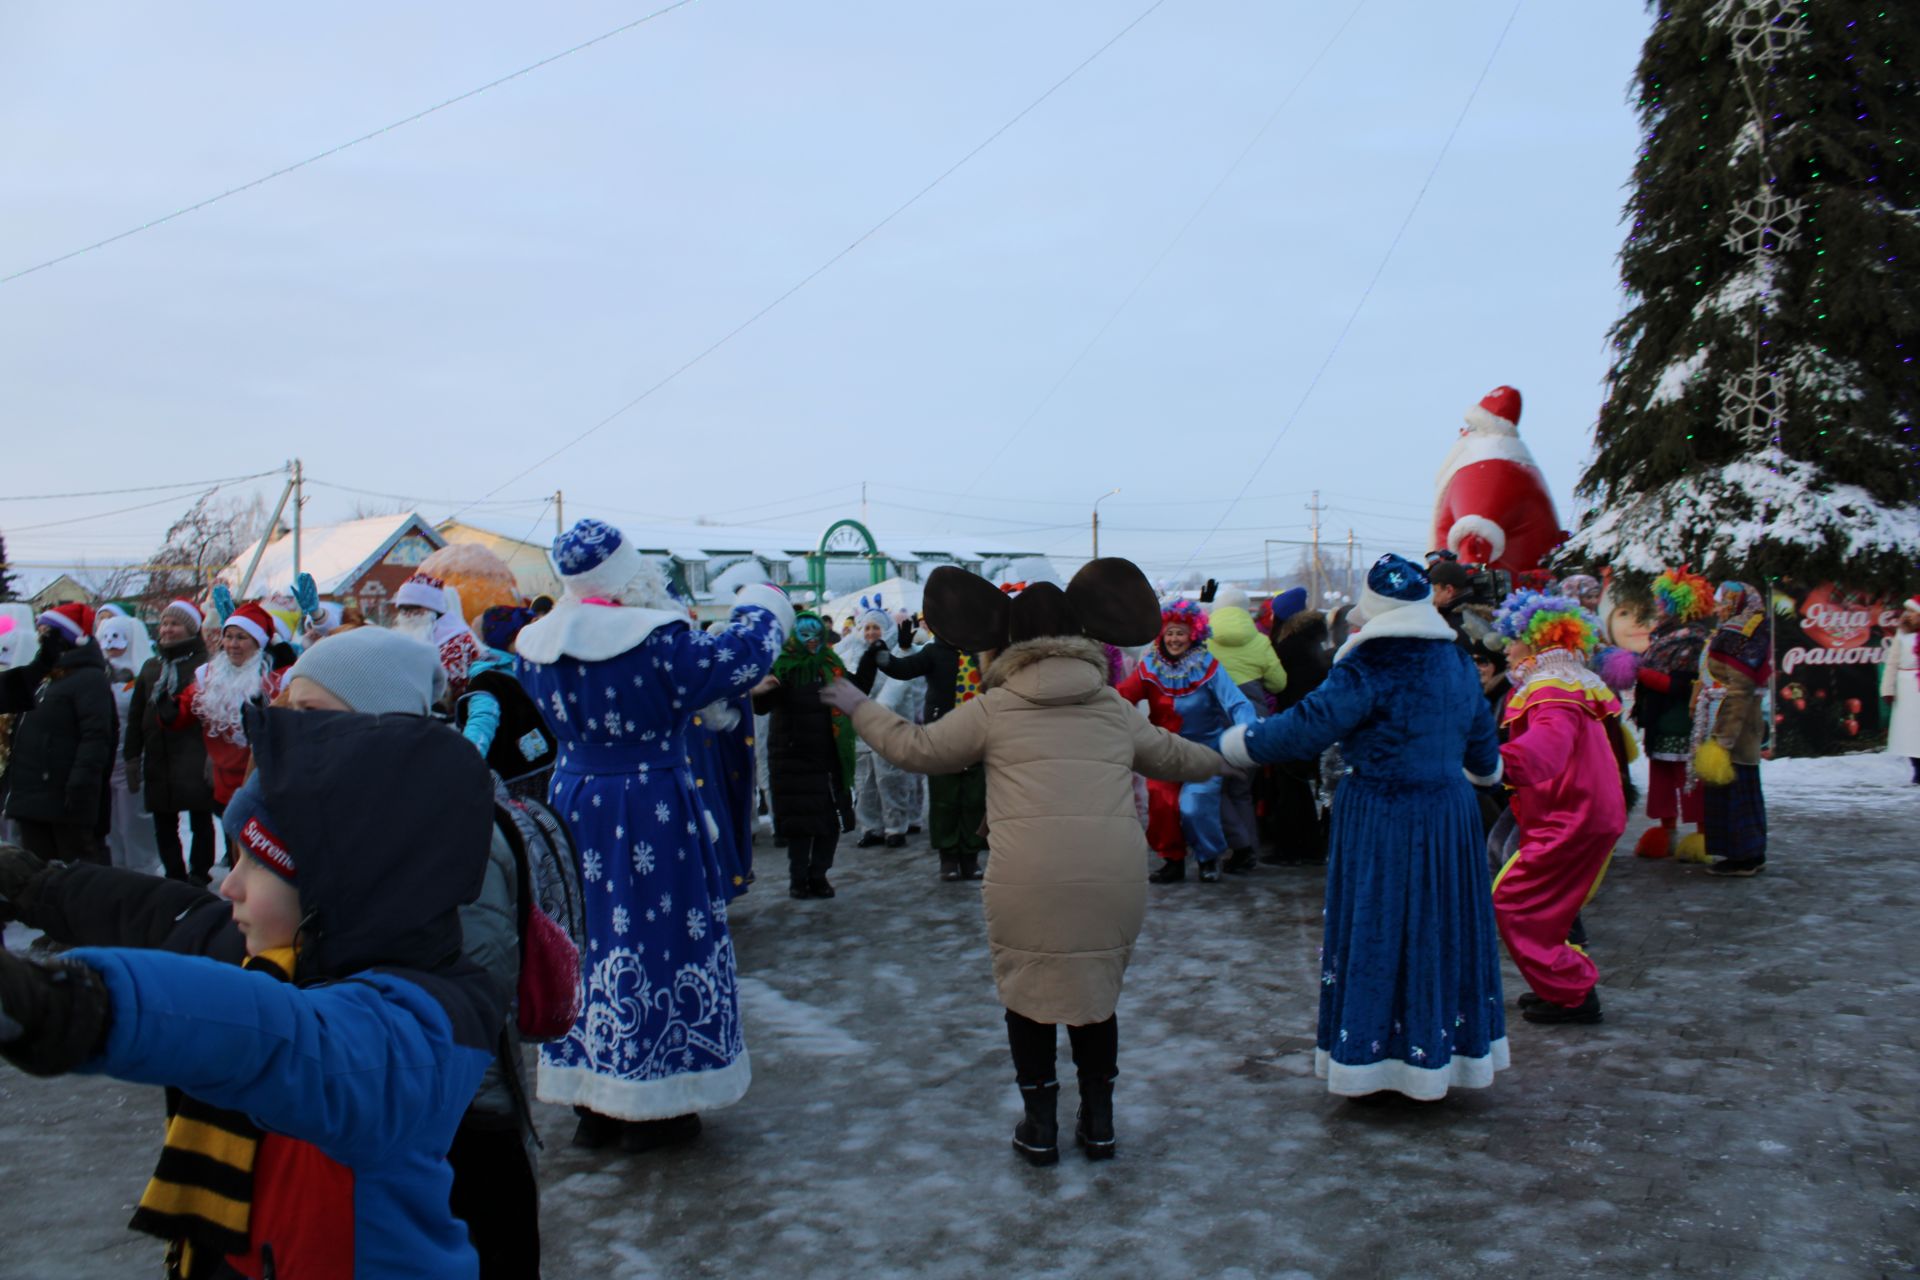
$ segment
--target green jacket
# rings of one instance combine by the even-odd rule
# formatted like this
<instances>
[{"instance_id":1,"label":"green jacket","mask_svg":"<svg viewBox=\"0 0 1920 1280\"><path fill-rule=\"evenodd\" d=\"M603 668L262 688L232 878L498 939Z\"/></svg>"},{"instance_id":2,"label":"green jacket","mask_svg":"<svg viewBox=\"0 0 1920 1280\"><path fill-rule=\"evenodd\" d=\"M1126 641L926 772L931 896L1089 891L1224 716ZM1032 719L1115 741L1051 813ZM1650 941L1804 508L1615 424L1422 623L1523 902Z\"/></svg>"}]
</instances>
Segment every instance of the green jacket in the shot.
<instances>
[{"instance_id":1,"label":"green jacket","mask_svg":"<svg viewBox=\"0 0 1920 1280\"><path fill-rule=\"evenodd\" d=\"M1286 673L1268 638L1260 632L1247 609L1227 606L1216 608L1211 615L1211 637L1208 641L1208 650L1219 662L1233 683L1241 685L1258 680L1268 692L1279 693L1286 688Z\"/></svg>"}]
</instances>

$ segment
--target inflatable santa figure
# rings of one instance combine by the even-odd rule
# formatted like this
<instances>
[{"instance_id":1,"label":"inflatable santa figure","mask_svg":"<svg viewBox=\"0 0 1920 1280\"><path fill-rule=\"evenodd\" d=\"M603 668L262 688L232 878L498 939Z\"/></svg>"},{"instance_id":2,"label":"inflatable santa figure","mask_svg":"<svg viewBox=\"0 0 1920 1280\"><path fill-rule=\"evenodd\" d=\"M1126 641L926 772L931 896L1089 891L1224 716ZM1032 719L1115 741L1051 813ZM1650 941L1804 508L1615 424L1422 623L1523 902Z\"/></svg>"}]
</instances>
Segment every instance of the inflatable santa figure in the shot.
<instances>
[{"instance_id":1,"label":"inflatable santa figure","mask_svg":"<svg viewBox=\"0 0 1920 1280\"><path fill-rule=\"evenodd\" d=\"M1464 563L1488 565L1518 574L1538 569L1543 557L1568 536L1561 528L1546 481L1516 430L1521 408L1521 394L1510 386L1497 387L1466 413L1467 426L1447 456L1436 481L1433 545L1453 550Z\"/></svg>"}]
</instances>

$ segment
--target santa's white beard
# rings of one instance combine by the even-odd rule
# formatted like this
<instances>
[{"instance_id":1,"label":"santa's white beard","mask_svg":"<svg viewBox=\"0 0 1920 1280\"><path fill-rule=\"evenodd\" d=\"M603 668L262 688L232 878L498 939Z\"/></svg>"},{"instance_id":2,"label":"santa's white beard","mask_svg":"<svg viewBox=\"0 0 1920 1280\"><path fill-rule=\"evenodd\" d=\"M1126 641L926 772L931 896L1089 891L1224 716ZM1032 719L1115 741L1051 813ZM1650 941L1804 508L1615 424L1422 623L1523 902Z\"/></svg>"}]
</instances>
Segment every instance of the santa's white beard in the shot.
<instances>
[{"instance_id":1,"label":"santa's white beard","mask_svg":"<svg viewBox=\"0 0 1920 1280\"><path fill-rule=\"evenodd\" d=\"M671 611L681 609L672 596L667 577L659 564L648 559L628 582L613 596L621 606Z\"/></svg>"},{"instance_id":2,"label":"santa's white beard","mask_svg":"<svg viewBox=\"0 0 1920 1280\"><path fill-rule=\"evenodd\" d=\"M396 615L392 624L391 629L399 634L436 647L432 636L439 619L437 615L426 613Z\"/></svg>"},{"instance_id":3,"label":"santa's white beard","mask_svg":"<svg viewBox=\"0 0 1920 1280\"><path fill-rule=\"evenodd\" d=\"M241 713L245 706L262 693L269 667L263 654L237 667L223 655L217 655L209 661L195 693L193 710L204 729L216 736L238 744L246 743Z\"/></svg>"}]
</instances>

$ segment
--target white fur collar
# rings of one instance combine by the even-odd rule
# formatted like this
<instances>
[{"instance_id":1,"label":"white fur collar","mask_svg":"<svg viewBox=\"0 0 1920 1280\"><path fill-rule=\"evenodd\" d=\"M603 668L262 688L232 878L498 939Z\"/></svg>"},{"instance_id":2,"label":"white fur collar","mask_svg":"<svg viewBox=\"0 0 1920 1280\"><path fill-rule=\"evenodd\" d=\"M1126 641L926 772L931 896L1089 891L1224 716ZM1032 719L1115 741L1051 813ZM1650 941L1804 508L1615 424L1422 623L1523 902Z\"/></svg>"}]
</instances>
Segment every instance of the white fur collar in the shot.
<instances>
[{"instance_id":1,"label":"white fur collar","mask_svg":"<svg viewBox=\"0 0 1920 1280\"><path fill-rule=\"evenodd\" d=\"M568 658L583 661L603 661L632 650L657 629L674 622L689 622L684 612L616 606L586 604L572 597L564 597L547 615L523 628L515 642L515 651L528 662L546 665Z\"/></svg>"},{"instance_id":2,"label":"white fur collar","mask_svg":"<svg viewBox=\"0 0 1920 1280\"><path fill-rule=\"evenodd\" d=\"M1374 639L1411 638L1452 641L1456 638L1453 629L1429 601L1401 606L1377 617L1368 618L1361 630L1350 636L1335 655L1336 662L1346 657L1361 644Z\"/></svg>"}]
</instances>

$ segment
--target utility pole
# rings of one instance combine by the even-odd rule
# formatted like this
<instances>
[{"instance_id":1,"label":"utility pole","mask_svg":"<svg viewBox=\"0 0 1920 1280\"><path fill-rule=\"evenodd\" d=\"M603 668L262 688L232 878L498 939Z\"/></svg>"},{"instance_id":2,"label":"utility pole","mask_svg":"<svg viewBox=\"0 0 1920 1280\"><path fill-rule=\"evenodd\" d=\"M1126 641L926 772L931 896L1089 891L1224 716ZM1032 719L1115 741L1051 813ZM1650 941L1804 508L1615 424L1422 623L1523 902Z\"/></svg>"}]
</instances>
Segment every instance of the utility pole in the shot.
<instances>
[{"instance_id":1,"label":"utility pole","mask_svg":"<svg viewBox=\"0 0 1920 1280\"><path fill-rule=\"evenodd\" d=\"M864 480L861 483L861 523L870 528L868 500L868 482Z\"/></svg>"},{"instance_id":2,"label":"utility pole","mask_svg":"<svg viewBox=\"0 0 1920 1280\"><path fill-rule=\"evenodd\" d=\"M1311 542L1312 548L1311 577L1313 596L1312 607L1318 608L1324 604L1322 567L1320 553L1320 513L1325 509L1319 502L1319 492L1316 488L1312 494L1312 500L1307 508L1311 514Z\"/></svg>"},{"instance_id":3,"label":"utility pole","mask_svg":"<svg viewBox=\"0 0 1920 1280\"><path fill-rule=\"evenodd\" d=\"M293 507L292 526L292 568L296 580L301 572L301 549L303 494L303 464L297 457L292 464Z\"/></svg>"},{"instance_id":4,"label":"utility pole","mask_svg":"<svg viewBox=\"0 0 1920 1280\"><path fill-rule=\"evenodd\" d=\"M1102 495L1094 501L1092 512L1092 559L1099 559L1099 528L1098 505L1102 501L1121 492L1120 488L1116 488Z\"/></svg>"},{"instance_id":5,"label":"utility pole","mask_svg":"<svg viewBox=\"0 0 1920 1280\"><path fill-rule=\"evenodd\" d=\"M246 599L256 570L263 554L294 490L296 479L291 474L254 548L253 553L234 595L236 602Z\"/></svg>"},{"instance_id":6,"label":"utility pole","mask_svg":"<svg viewBox=\"0 0 1920 1280\"><path fill-rule=\"evenodd\" d=\"M1354 531L1350 527L1347 538L1346 596L1350 602L1356 599L1354 575L1355 569L1355 538Z\"/></svg>"},{"instance_id":7,"label":"utility pole","mask_svg":"<svg viewBox=\"0 0 1920 1280\"><path fill-rule=\"evenodd\" d=\"M556 537L563 536L565 532L564 515L564 505L563 492L557 488L553 498L556 521Z\"/></svg>"}]
</instances>

